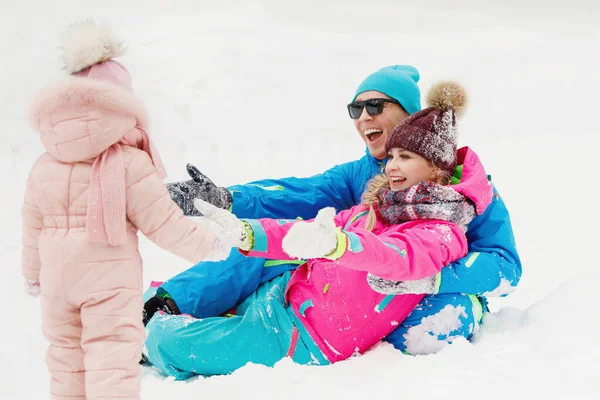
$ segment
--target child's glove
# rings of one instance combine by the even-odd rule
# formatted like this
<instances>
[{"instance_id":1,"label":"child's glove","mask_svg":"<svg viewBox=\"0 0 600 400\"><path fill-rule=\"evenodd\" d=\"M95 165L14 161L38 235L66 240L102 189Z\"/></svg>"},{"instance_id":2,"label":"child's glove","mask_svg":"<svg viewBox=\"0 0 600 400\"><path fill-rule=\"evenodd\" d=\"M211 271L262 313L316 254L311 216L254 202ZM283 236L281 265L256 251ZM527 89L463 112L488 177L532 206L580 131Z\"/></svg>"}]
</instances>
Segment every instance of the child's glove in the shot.
<instances>
[{"instance_id":1,"label":"child's glove","mask_svg":"<svg viewBox=\"0 0 600 400\"><path fill-rule=\"evenodd\" d=\"M201 199L196 199L194 202L195 206L204 217L198 221L217 236L213 249L207 258L214 261L226 259L231 251L231 248L238 248L248 251L252 249L253 245L253 235L252 230L249 224L239 219L229 211L219 208Z\"/></svg>"},{"instance_id":2,"label":"child's glove","mask_svg":"<svg viewBox=\"0 0 600 400\"><path fill-rule=\"evenodd\" d=\"M336 250L338 241L338 230L335 225L334 220L336 213L335 209L331 207L327 207L320 210L313 222L296 222L290 229L284 238L282 244L283 250L292 257L301 259L320 258L330 255Z\"/></svg>"},{"instance_id":3,"label":"child's glove","mask_svg":"<svg viewBox=\"0 0 600 400\"><path fill-rule=\"evenodd\" d=\"M196 167L191 164L187 164L186 167L188 173L192 179L185 181L167 183L166 186L172 199L183 211L185 216L202 216L193 203L195 199L202 199L217 207L228 210L232 204L232 196L228 189L223 187L218 187L206 176L199 171Z\"/></svg>"},{"instance_id":4,"label":"child's glove","mask_svg":"<svg viewBox=\"0 0 600 400\"><path fill-rule=\"evenodd\" d=\"M24 279L24 289L26 293L27 294L32 297L38 297L40 294L41 290L40 281L35 279Z\"/></svg>"},{"instance_id":5,"label":"child's glove","mask_svg":"<svg viewBox=\"0 0 600 400\"><path fill-rule=\"evenodd\" d=\"M367 280L372 289L379 293L396 295L399 294L438 294L440 280L440 274L418 280L404 281L389 280L375 276L369 273L367 277Z\"/></svg>"}]
</instances>

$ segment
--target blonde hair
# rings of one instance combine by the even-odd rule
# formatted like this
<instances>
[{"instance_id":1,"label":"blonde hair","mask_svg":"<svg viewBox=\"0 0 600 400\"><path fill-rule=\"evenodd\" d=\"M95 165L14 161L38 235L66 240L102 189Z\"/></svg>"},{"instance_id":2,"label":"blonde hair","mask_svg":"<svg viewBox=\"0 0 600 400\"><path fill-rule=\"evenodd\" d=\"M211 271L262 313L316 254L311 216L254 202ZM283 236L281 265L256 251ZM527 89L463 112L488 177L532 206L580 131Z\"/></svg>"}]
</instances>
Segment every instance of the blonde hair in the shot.
<instances>
[{"instance_id":1,"label":"blonde hair","mask_svg":"<svg viewBox=\"0 0 600 400\"><path fill-rule=\"evenodd\" d=\"M366 224L365 228L370 231L374 228L377 220L375 211L373 205L375 204L380 205L383 200L379 194L382 189L390 188L389 178L386 173L381 173L372 178L367 184L365 191L362 196L362 204L369 208ZM433 175L434 175L430 181L442 185L448 185L452 177L448 171L444 170L429 162L430 165L434 167Z\"/></svg>"}]
</instances>

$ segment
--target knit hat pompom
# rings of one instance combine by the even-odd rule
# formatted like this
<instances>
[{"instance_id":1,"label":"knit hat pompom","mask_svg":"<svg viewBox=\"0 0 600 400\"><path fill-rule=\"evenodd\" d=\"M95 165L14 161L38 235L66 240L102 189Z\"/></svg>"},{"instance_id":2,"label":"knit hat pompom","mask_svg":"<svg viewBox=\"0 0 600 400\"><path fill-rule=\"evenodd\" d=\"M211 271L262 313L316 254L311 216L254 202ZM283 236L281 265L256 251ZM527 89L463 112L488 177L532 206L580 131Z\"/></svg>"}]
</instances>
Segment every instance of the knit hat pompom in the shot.
<instances>
[{"instance_id":1,"label":"knit hat pompom","mask_svg":"<svg viewBox=\"0 0 600 400\"><path fill-rule=\"evenodd\" d=\"M122 55L125 53L125 45L115 37L108 25L98 25L92 20L86 20L71 24L66 28L62 35L63 67L68 73L73 74L83 70L91 66Z\"/></svg>"},{"instance_id":2,"label":"knit hat pompom","mask_svg":"<svg viewBox=\"0 0 600 400\"><path fill-rule=\"evenodd\" d=\"M454 110L455 114L459 117L463 116L467 103L467 97L466 92L460 84L450 81L443 81L437 83L431 87L427 94L426 100L427 106L445 111Z\"/></svg>"}]
</instances>

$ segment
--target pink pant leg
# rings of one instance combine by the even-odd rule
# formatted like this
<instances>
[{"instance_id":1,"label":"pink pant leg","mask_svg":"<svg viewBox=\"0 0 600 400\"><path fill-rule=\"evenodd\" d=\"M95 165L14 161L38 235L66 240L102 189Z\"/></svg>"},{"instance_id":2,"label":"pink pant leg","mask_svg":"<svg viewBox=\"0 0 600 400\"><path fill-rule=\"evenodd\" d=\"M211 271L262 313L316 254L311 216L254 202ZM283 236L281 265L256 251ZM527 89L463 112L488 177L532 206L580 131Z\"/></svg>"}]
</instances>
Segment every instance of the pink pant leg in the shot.
<instances>
[{"instance_id":1,"label":"pink pant leg","mask_svg":"<svg viewBox=\"0 0 600 400\"><path fill-rule=\"evenodd\" d=\"M85 375L83 361L83 351L80 345L82 328L79 311L66 301L66 299L49 295L42 295L41 299L42 317L42 331L49 344L45 360L51 376L50 386L51 400L85 400Z\"/></svg>"},{"instance_id":2,"label":"pink pant leg","mask_svg":"<svg viewBox=\"0 0 600 400\"><path fill-rule=\"evenodd\" d=\"M143 304L141 286L141 265L123 261L106 262L99 268L103 270L102 284L96 289L104 289L86 295L81 307L81 315L83 327L81 344L85 352L86 388L87 400L103 400L107 399L134 400L140 399L141 385L141 367L139 363L145 335L142 319ZM115 283L115 272L119 279Z\"/></svg>"}]
</instances>

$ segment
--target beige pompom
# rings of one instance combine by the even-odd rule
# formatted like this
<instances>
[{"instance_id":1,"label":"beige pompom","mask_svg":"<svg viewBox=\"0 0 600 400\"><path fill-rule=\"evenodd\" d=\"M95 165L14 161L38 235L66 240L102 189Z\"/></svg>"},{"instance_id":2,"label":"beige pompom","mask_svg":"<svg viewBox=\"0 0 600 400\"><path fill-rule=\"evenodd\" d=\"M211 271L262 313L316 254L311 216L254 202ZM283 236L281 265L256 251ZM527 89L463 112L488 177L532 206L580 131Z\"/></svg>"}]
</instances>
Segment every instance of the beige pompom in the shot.
<instances>
[{"instance_id":1,"label":"beige pompom","mask_svg":"<svg viewBox=\"0 0 600 400\"><path fill-rule=\"evenodd\" d=\"M426 100L427 106L439 109L443 111L454 110L457 115L460 116L464 113L467 102L467 96L463 87L455 82L447 81L443 81L435 84L428 92Z\"/></svg>"},{"instance_id":2,"label":"beige pompom","mask_svg":"<svg viewBox=\"0 0 600 400\"><path fill-rule=\"evenodd\" d=\"M63 33L62 38L63 44L62 48L63 52L63 68L69 73L76 73L90 66L124 54L125 50L124 44L117 39L113 34L108 25L98 25L92 20L85 20L85 21L74 23L68 26Z\"/></svg>"}]
</instances>

